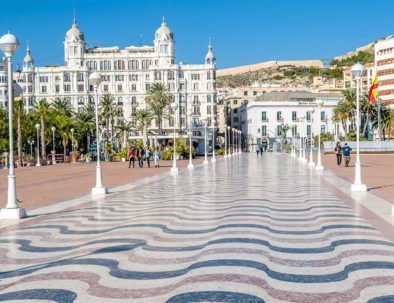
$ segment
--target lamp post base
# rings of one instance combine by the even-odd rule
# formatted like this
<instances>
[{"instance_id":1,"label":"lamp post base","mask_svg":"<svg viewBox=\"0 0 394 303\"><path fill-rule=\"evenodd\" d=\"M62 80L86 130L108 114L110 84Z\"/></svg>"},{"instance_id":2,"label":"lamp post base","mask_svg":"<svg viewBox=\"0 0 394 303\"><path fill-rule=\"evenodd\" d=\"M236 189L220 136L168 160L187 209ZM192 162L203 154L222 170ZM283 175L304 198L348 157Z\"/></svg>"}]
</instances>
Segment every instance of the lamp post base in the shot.
<instances>
[{"instance_id":1,"label":"lamp post base","mask_svg":"<svg viewBox=\"0 0 394 303\"><path fill-rule=\"evenodd\" d=\"M212 163L216 163L216 158L212 158L211 161Z\"/></svg>"},{"instance_id":2,"label":"lamp post base","mask_svg":"<svg viewBox=\"0 0 394 303\"><path fill-rule=\"evenodd\" d=\"M16 207L18 208L4 208L0 210L0 219L19 219L24 218L26 217L26 213L25 209L21 207Z\"/></svg>"},{"instance_id":3,"label":"lamp post base","mask_svg":"<svg viewBox=\"0 0 394 303\"><path fill-rule=\"evenodd\" d=\"M186 167L190 170L192 170L196 167L195 166L194 164L190 164Z\"/></svg>"},{"instance_id":4,"label":"lamp post base","mask_svg":"<svg viewBox=\"0 0 394 303\"><path fill-rule=\"evenodd\" d=\"M321 165L316 165L315 169L316 167L316 170L324 170L324 167Z\"/></svg>"},{"instance_id":5,"label":"lamp post base","mask_svg":"<svg viewBox=\"0 0 394 303\"><path fill-rule=\"evenodd\" d=\"M178 174L179 170L177 167L172 167L171 170L171 174L174 175Z\"/></svg>"},{"instance_id":6,"label":"lamp post base","mask_svg":"<svg viewBox=\"0 0 394 303\"><path fill-rule=\"evenodd\" d=\"M105 195L108 194L108 189L105 187L95 187L93 188L92 189L92 193L91 191L92 197L100 197Z\"/></svg>"},{"instance_id":7,"label":"lamp post base","mask_svg":"<svg viewBox=\"0 0 394 303\"><path fill-rule=\"evenodd\" d=\"M302 157L301 162L306 163L307 163L307 159L305 158L303 158Z\"/></svg>"},{"instance_id":8,"label":"lamp post base","mask_svg":"<svg viewBox=\"0 0 394 303\"><path fill-rule=\"evenodd\" d=\"M227 158L229 156L226 154L225 153L224 158Z\"/></svg>"},{"instance_id":9,"label":"lamp post base","mask_svg":"<svg viewBox=\"0 0 394 303\"><path fill-rule=\"evenodd\" d=\"M364 184L351 184L351 191L358 192L363 192L367 191L367 186Z\"/></svg>"},{"instance_id":10,"label":"lamp post base","mask_svg":"<svg viewBox=\"0 0 394 303\"><path fill-rule=\"evenodd\" d=\"M209 163L209 161L208 160L204 160L203 163L204 165L208 165Z\"/></svg>"},{"instance_id":11,"label":"lamp post base","mask_svg":"<svg viewBox=\"0 0 394 303\"><path fill-rule=\"evenodd\" d=\"M309 168L314 168L316 164L313 162L309 162L308 165Z\"/></svg>"},{"instance_id":12,"label":"lamp post base","mask_svg":"<svg viewBox=\"0 0 394 303\"><path fill-rule=\"evenodd\" d=\"M52 165L56 165L57 164L55 159L54 161L53 159L52 164Z\"/></svg>"},{"instance_id":13,"label":"lamp post base","mask_svg":"<svg viewBox=\"0 0 394 303\"><path fill-rule=\"evenodd\" d=\"M39 167L40 166L42 165L39 163L38 162L35 166Z\"/></svg>"}]
</instances>

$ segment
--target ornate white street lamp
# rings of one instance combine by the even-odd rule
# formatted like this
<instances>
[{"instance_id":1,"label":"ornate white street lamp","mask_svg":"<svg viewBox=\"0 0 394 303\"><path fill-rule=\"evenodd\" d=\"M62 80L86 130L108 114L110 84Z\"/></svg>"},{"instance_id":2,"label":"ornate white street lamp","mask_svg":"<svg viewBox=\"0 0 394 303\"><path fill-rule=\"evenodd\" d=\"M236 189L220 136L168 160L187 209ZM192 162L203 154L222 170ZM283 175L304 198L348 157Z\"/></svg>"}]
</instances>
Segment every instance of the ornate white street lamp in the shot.
<instances>
[{"instance_id":1,"label":"ornate white street lamp","mask_svg":"<svg viewBox=\"0 0 394 303\"><path fill-rule=\"evenodd\" d=\"M301 123L300 141L299 146L299 155L298 160L301 161L302 161L303 157L303 139L302 135L303 131L303 122L305 118L305 116L301 116L299 119L299 120Z\"/></svg>"},{"instance_id":2,"label":"ornate white street lamp","mask_svg":"<svg viewBox=\"0 0 394 303\"><path fill-rule=\"evenodd\" d=\"M97 155L96 178L96 186L92 190L92 196L97 197L102 196L108 193L108 189L103 186L102 174L101 163L101 153L100 138L98 120L98 105L99 101L98 94L98 87L102 81L101 74L97 72L93 72L89 77L89 83L94 86L95 94L95 111L96 127Z\"/></svg>"},{"instance_id":3,"label":"ornate white street lamp","mask_svg":"<svg viewBox=\"0 0 394 303\"><path fill-rule=\"evenodd\" d=\"M18 49L20 44L17 38L13 34L8 33L0 38L0 50L4 53L7 58L8 64L8 102L9 124L9 165L8 184L8 188L7 203L5 208L1 209L0 214L0 219L18 219L22 218L26 216L26 212L24 208L18 206L17 202L16 183L16 179L14 166L13 133L13 88L12 84L13 80L12 71L12 58L15 53Z\"/></svg>"},{"instance_id":4,"label":"ornate white street lamp","mask_svg":"<svg viewBox=\"0 0 394 303\"><path fill-rule=\"evenodd\" d=\"M211 162L215 163L216 162L215 153L215 129L216 121L215 117L212 117L212 157Z\"/></svg>"},{"instance_id":5,"label":"ornate white street lamp","mask_svg":"<svg viewBox=\"0 0 394 303\"><path fill-rule=\"evenodd\" d=\"M359 86L360 80L365 70L364 66L358 63L352 67L351 72L354 79L355 77L356 82L357 98L356 121L357 149L357 153L355 167L355 178L354 182L351 186L351 191L367 191L367 186L362 183L361 169L361 165L359 151L359 143L360 123L360 119L359 96Z\"/></svg>"},{"instance_id":6,"label":"ornate white street lamp","mask_svg":"<svg viewBox=\"0 0 394 303\"><path fill-rule=\"evenodd\" d=\"M189 156L189 162L188 169L194 169L194 164L192 162L192 141L193 127L193 123L192 119L193 117L193 113L191 109L189 109L188 114L187 114L189 118L190 121L189 122L190 127L189 131L190 137L190 144L189 149L190 147Z\"/></svg>"},{"instance_id":7,"label":"ornate white street lamp","mask_svg":"<svg viewBox=\"0 0 394 303\"><path fill-rule=\"evenodd\" d=\"M239 153L241 156L242 152L242 132L243 131L239 130Z\"/></svg>"},{"instance_id":8,"label":"ornate white street lamp","mask_svg":"<svg viewBox=\"0 0 394 303\"><path fill-rule=\"evenodd\" d=\"M28 141L28 143L30 146L30 159L32 159L32 145L34 144L34 140L30 141Z\"/></svg>"},{"instance_id":9,"label":"ornate white street lamp","mask_svg":"<svg viewBox=\"0 0 394 303\"><path fill-rule=\"evenodd\" d=\"M231 137L231 126L227 126L227 128L229 136L229 142L228 153L228 157L231 157L232 156L231 151L231 141L230 143Z\"/></svg>"},{"instance_id":10,"label":"ornate white street lamp","mask_svg":"<svg viewBox=\"0 0 394 303\"><path fill-rule=\"evenodd\" d=\"M224 157L226 158L228 157L227 152L227 126L225 123L224 127L225 135L225 148Z\"/></svg>"},{"instance_id":11,"label":"ornate white street lamp","mask_svg":"<svg viewBox=\"0 0 394 303\"><path fill-rule=\"evenodd\" d=\"M313 160L313 138L312 125L311 123L310 145L310 157L308 165L309 168L313 168L315 165L314 161ZM315 111L315 109L313 108L311 108L308 110L310 114L311 122L312 123L313 123L313 115Z\"/></svg>"},{"instance_id":12,"label":"ornate white street lamp","mask_svg":"<svg viewBox=\"0 0 394 303\"><path fill-rule=\"evenodd\" d=\"M204 123L204 154L204 159L203 164L206 165L209 163L208 158L207 136L207 117L202 118L202 119Z\"/></svg>"},{"instance_id":13,"label":"ornate white street lamp","mask_svg":"<svg viewBox=\"0 0 394 303\"><path fill-rule=\"evenodd\" d=\"M235 153L235 144L234 146L235 140L235 128L232 128L232 146L233 150L232 154L234 157Z\"/></svg>"},{"instance_id":14,"label":"ornate white street lamp","mask_svg":"<svg viewBox=\"0 0 394 303\"><path fill-rule=\"evenodd\" d=\"M291 157L295 157L296 156L295 151L294 136L295 126L293 125L291 125L292 137L292 143L291 148L292 146L291 153Z\"/></svg>"},{"instance_id":15,"label":"ornate white street lamp","mask_svg":"<svg viewBox=\"0 0 394 303\"><path fill-rule=\"evenodd\" d=\"M316 170L322 170L325 168L322 166L321 157L321 120L321 109L324 103L322 99L317 99L317 103L319 111L319 115L318 119L319 123L318 122L319 128L319 132L318 149L318 158L316 168Z\"/></svg>"},{"instance_id":16,"label":"ornate white street lamp","mask_svg":"<svg viewBox=\"0 0 394 303\"><path fill-rule=\"evenodd\" d=\"M40 143L39 139L40 141L39 135L40 125L38 122L35 126L37 130L37 161L36 166L41 166L40 159Z\"/></svg>"},{"instance_id":17,"label":"ornate white street lamp","mask_svg":"<svg viewBox=\"0 0 394 303\"><path fill-rule=\"evenodd\" d=\"M73 141L74 136L73 138L74 133L74 129L72 127L71 130L70 130L72 134L72 152L74 152L74 139Z\"/></svg>"},{"instance_id":18,"label":"ornate white street lamp","mask_svg":"<svg viewBox=\"0 0 394 303\"><path fill-rule=\"evenodd\" d=\"M53 125L51 129L52 131L53 136L52 140L53 138L53 143L52 158L52 164L54 165L56 164L55 153L55 131L56 129Z\"/></svg>"},{"instance_id":19,"label":"ornate white street lamp","mask_svg":"<svg viewBox=\"0 0 394 303\"><path fill-rule=\"evenodd\" d=\"M173 166L171 169L171 173L174 174L178 174L179 170L177 167L176 160L176 111L178 107L177 102L176 104L175 101L171 103L171 107L174 114L174 150L173 162Z\"/></svg>"}]
</instances>

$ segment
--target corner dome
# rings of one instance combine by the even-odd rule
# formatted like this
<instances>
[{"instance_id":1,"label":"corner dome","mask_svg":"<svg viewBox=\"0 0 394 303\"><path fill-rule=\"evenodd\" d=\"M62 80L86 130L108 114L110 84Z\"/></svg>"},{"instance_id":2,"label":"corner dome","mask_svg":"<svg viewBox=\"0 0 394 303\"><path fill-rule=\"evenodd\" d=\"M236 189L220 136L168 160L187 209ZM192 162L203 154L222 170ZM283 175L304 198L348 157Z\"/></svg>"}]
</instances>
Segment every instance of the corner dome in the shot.
<instances>
[{"instance_id":1,"label":"corner dome","mask_svg":"<svg viewBox=\"0 0 394 303\"><path fill-rule=\"evenodd\" d=\"M164 16L162 22L162 23L160 28L157 29L155 35L155 39L159 39L168 40L169 38L174 39L172 30L167 26Z\"/></svg>"},{"instance_id":2,"label":"corner dome","mask_svg":"<svg viewBox=\"0 0 394 303\"><path fill-rule=\"evenodd\" d=\"M205 62L208 64L214 64L216 60L216 59L212 51L212 48L211 43L209 38L209 41L208 52L205 58Z\"/></svg>"},{"instance_id":3,"label":"corner dome","mask_svg":"<svg viewBox=\"0 0 394 303\"><path fill-rule=\"evenodd\" d=\"M74 21L71 29L67 31L66 36L66 41L71 40L74 38L78 41L84 41L84 36L83 32L79 29L74 18Z\"/></svg>"},{"instance_id":4,"label":"corner dome","mask_svg":"<svg viewBox=\"0 0 394 303\"><path fill-rule=\"evenodd\" d=\"M30 53L29 43L27 41L27 46L26 53L25 57L23 61L24 65L27 66L30 64L30 65L34 65L34 61L31 56Z\"/></svg>"}]
</instances>

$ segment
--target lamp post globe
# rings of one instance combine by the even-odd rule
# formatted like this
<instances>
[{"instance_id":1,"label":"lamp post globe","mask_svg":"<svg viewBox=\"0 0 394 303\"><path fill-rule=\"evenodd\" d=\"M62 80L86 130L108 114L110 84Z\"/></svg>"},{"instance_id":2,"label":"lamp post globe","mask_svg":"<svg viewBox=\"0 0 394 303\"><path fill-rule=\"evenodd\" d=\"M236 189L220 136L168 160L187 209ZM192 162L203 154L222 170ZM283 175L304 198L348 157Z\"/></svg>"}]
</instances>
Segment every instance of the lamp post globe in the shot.
<instances>
[{"instance_id":1,"label":"lamp post globe","mask_svg":"<svg viewBox=\"0 0 394 303\"><path fill-rule=\"evenodd\" d=\"M212 157L211 162L215 163L216 162L215 153L215 130L216 120L214 116L212 119Z\"/></svg>"},{"instance_id":2,"label":"lamp post globe","mask_svg":"<svg viewBox=\"0 0 394 303\"><path fill-rule=\"evenodd\" d=\"M313 114L315 113L315 109L313 108L311 108L307 110L310 114L311 124L310 143L310 157L308 165L309 168L313 168L315 165L314 161L313 160L313 131L312 133Z\"/></svg>"},{"instance_id":3,"label":"lamp post globe","mask_svg":"<svg viewBox=\"0 0 394 303\"><path fill-rule=\"evenodd\" d=\"M20 44L17 38L9 33L4 35L0 39L0 50L4 53L7 58L8 80L7 86L8 92L8 120L9 132L8 131L9 138L9 162L8 185L7 202L6 207L0 210L0 219L18 219L26 217L26 212L24 208L18 206L17 200L16 183L16 178L14 164L13 120L13 93L12 57L19 48Z\"/></svg>"},{"instance_id":4,"label":"lamp post globe","mask_svg":"<svg viewBox=\"0 0 394 303\"><path fill-rule=\"evenodd\" d=\"M364 66L358 63L352 67L351 72L352 76L356 79L356 93L357 98L356 117L356 136L357 142L356 140L357 145L356 150L357 153L355 167L355 177L354 182L351 186L351 191L367 191L367 186L362 183L361 166L360 156L359 152L360 120L360 116L359 93L359 89L361 77L363 76L365 70Z\"/></svg>"},{"instance_id":5,"label":"lamp post globe","mask_svg":"<svg viewBox=\"0 0 394 303\"><path fill-rule=\"evenodd\" d=\"M176 162L176 111L178 107L178 104L174 102L171 103L171 108L174 114L174 149L173 162L173 166L171 169L171 174L175 175L178 174L178 170Z\"/></svg>"},{"instance_id":6,"label":"lamp post globe","mask_svg":"<svg viewBox=\"0 0 394 303\"><path fill-rule=\"evenodd\" d=\"M189 109L187 114L189 118L189 123L190 127L189 132L190 137L189 140L190 140L189 145L189 160L188 169L192 170L193 168L194 170L194 165L192 162L192 143L193 125L193 120L192 122L193 113L191 109Z\"/></svg>"},{"instance_id":7,"label":"lamp post globe","mask_svg":"<svg viewBox=\"0 0 394 303\"><path fill-rule=\"evenodd\" d=\"M319 111L318 122L319 120L318 126L319 124L319 132L318 149L318 158L316 168L316 170L322 170L325 168L322 166L321 157L321 109L324 104L323 100L321 99L317 99L317 104Z\"/></svg>"},{"instance_id":8,"label":"lamp post globe","mask_svg":"<svg viewBox=\"0 0 394 303\"><path fill-rule=\"evenodd\" d=\"M55 153L56 153L55 148L55 135L56 127L52 126L51 128L52 132L53 145L52 156L52 164L54 165L56 164Z\"/></svg>"},{"instance_id":9,"label":"lamp post globe","mask_svg":"<svg viewBox=\"0 0 394 303\"><path fill-rule=\"evenodd\" d=\"M101 149L99 129L98 122L98 105L99 101L98 94L98 87L102 81L101 74L97 72L93 72L89 77L89 84L94 85L95 95L95 116L96 130L97 152L96 176L96 186L93 188L91 193L93 198L101 197L108 193L108 188L104 187L102 178L101 157Z\"/></svg>"},{"instance_id":10,"label":"lamp post globe","mask_svg":"<svg viewBox=\"0 0 394 303\"><path fill-rule=\"evenodd\" d=\"M231 138L231 126L227 126L228 133L229 135L228 139L229 139L228 153L228 157L231 157L232 156L231 151L231 146L230 142Z\"/></svg>"},{"instance_id":11,"label":"lamp post globe","mask_svg":"<svg viewBox=\"0 0 394 303\"><path fill-rule=\"evenodd\" d=\"M204 159L203 164L206 165L209 163L208 159L208 155L207 138L207 117L202 118L202 119L204 123L204 155Z\"/></svg>"}]
</instances>

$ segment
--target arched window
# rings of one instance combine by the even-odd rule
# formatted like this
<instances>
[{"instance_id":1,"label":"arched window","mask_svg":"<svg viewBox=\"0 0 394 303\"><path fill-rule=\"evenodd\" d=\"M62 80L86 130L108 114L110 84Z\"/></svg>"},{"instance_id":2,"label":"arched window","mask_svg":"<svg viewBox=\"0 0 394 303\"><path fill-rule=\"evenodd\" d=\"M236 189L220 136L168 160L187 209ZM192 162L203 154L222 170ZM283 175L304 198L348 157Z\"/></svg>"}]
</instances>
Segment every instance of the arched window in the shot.
<instances>
[{"instance_id":1,"label":"arched window","mask_svg":"<svg viewBox=\"0 0 394 303\"><path fill-rule=\"evenodd\" d=\"M210 80L211 78L211 73L209 70L207 73L207 79Z\"/></svg>"},{"instance_id":2,"label":"arched window","mask_svg":"<svg viewBox=\"0 0 394 303\"><path fill-rule=\"evenodd\" d=\"M125 61L123 60L115 60L114 65L114 69L117 70L125 70Z\"/></svg>"}]
</instances>

